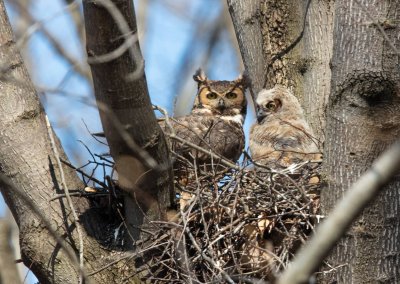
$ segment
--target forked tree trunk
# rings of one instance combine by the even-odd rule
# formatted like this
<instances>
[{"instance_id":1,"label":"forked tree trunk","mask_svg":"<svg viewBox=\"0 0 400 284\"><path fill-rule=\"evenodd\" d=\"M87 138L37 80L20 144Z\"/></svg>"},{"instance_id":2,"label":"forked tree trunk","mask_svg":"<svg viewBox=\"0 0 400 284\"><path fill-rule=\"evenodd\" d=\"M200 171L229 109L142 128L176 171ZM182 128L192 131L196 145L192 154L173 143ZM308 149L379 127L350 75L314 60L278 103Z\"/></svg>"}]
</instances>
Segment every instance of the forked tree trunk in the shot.
<instances>
[{"instance_id":1,"label":"forked tree trunk","mask_svg":"<svg viewBox=\"0 0 400 284\"><path fill-rule=\"evenodd\" d=\"M51 236L43 221L43 217L51 221L51 227L56 230L57 235L65 240L64 244L78 256L80 246L76 226L71 213L71 209L64 196L52 199L55 195L63 193L64 186L59 176L60 173L50 141L44 112L15 44L3 1L0 2L0 171L11 180L14 186L22 190L31 202L27 203L0 174L0 189L20 229L21 250L23 261L34 273L41 283L78 283L79 273L75 261L71 261L63 250ZM151 203L142 202L150 207L139 209L153 213L149 218L160 218L171 201L171 177L167 150L164 139L156 122L149 100L144 77L133 81L123 80L135 68L127 56L117 58L117 64L96 69L96 75L102 75L103 82L96 84L96 92L111 96L111 101L104 97L101 101L102 110L114 110L115 117L124 125L115 125L132 134L138 145L148 150L156 162L157 172L153 172L150 179L135 180L144 190L144 196L150 196ZM115 234L122 223L117 214L95 206L86 198L78 197L71 199L77 213L82 234L84 266L88 279L87 283L114 283L116 275L131 283L138 282L136 278L131 276L135 268L135 263L132 257L105 267L111 262L126 255L124 251L129 249L133 246L126 242L122 245L115 243ZM103 21L95 27L100 31L112 31L108 38L98 37L100 52L93 46L91 50L102 54L101 45L105 41L110 43L120 42L119 32L113 23L112 27L105 25L111 21ZM69 189L82 190L84 186L74 171L64 167L65 179ZM117 148L113 148L114 153L130 158L132 153L122 142ZM122 10L133 21L133 8L130 1L115 1L128 8ZM105 133L115 135L114 139L121 142L120 133L114 131L112 122L108 122ZM142 214L131 214L129 221L140 227L141 222L134 221ZM29 203L35 205L43 216L36 216L32 211ZM66 158L57 140L58 151L62 159ZM110 17L103 11L96 11L98 17ZM126 95L127 101L121 101L120 94ZM109 102L109 109L103 104ZM131 25L132 30L136 31L135 26ZM134 171L131 175L141 174ZM140 162L137 166L143 170ZM123 116L128 112L134 114ZM142 196L135 195L140 200Z\"/></svg>"},{"instance_id":2,"label":"forked tree trunk","mask_svg":"<svg viewBox=\"0 0 400 284\"><path fill-rule=\"evenodd\" d=\"M0 1L0 54L1 62L0 85L0 167L1 173L8 177L16 187L23 191L30 201L37 206L44 216L52 222L52 227L56 229L59 236L64 236L66 245L76 251L79 246L76 229L71 217L71 210L63 197L50 201L53 196L60 194L61 182L57 165L50 142L43 109L16 47L5 9L3 1ZM1 177L0 182L0 189L19 227L21 254L25 265L31 269L41 283L78 283L78 270L50 235L41 218L35 215L25 201ZM73 203L80 216L80 224L85 228L83 236L85 266L87 271L92 271L104 265L110 254L108 250L101 247L95 239L104 235L104 222L99 214L89 209L90 205L87 199L81 198L73 198ZM64 168L66 183L70 189L83 189L83 184L78 178L74 171ZM96 283L111 283L113 276L111 272L95 274L92 278ZM62 159L66 159L65 155L57 144ZM105 259L97 259L97 255L103 255Z\"/></svg>"},{"instance_id":3,"label":"forked tree trunk","mask_svg":"<svg viewBox=\"0 0 400 284\"><path fill-rule=\"evenodd\" d=\"M324 177L327 187L322 189L322 201L323 213L327 214L344 192L371 164L374 159L399 136L400 117L398 52L390 48L376 25L381 24L394 46L399 46L398 27L400 15L398 5L389 1L289 1L267 0L251 1L251 5L241 5L239 0L227 0L240 44L244 62L255 83L263 79L267 88L279 83L293 88L295 95L301 100L308 120L321 142L325 141L324 148ZM399 283L399 257L400 245L398 232L400 228L399 215L399 182L397 178L388 186L386 191L368 208L334 250L328 261L330 265L337 268L334 273L325 274L320 280L324 283L375 283L381 281L389 283ZM263 56L258 56L266 68L261 73L252 63L251 51L255 52L254 42L258 41L259 33L258 24L263 36ZM253 85L255 94L258 90L257 85ZM307 13L306 19L303 32L304 17ZM254 34L244 36L246 31ZM239 11L234 9L248 9Z\"/></svg>"},{"instance_id":4,"label":"forked tree trunk","mask_svg":"<svg viewBox=\"0 0 400 284\"><path fill-rule=\"evenodd\" d=\"M239 0L228 0L240 43L245 64L253 80L253 94L257 93L262 86L270 87L277 83L289 86L302 101L309 121L320 139L324 141L324 181L328 184L322 191L323 212L327 213L355 179L370 166L375 157L400 136L400 115L398 52L389 47L378 28L380 24L393 45L399 46L398 27L400 12L396 2L367 0L305 1L253 0L248 6L240 5ZM0 77L0 169L51 219L59 234L64 236L73 249L78 249L76 230L70 218L70 210L63 199L49 201L59 187L58 171L48 137L43 111L13 41L2 0L0 3L0 56L2 63ZM322 283L395 283L399 282L399 225L400 181L398 177L387 188L364 212L334 250L327 262L336 269L320 278ZM33 215L27 204L2 182L0 188L20 228L23 260L33 271L42 283L76 283L78 278L77 269L58 247L39 218ZM142 147L152 137L159 137L159 130L144 129L143 119L154 127L155 121L148 108L149 102L143 95L146 89L143 77L138 81L120 81L123 93L128 95L128 107L144 113L142 117L126 115L119 97L110 96L120 88L105 81L98 83L96 91L104 95L102 101L110 106L122 124L129 133L133 135L138 128L145 135L136 142ZM75 198L74 203L80 214L80 224L85 227L83 238L86 270L92 272L119 257L120 253L103 248L98 241L109 224L98 211L89 210L91 204L84 198ZM94 283L113 283L115 275L122 275L121 266L112 266L90 277ZM96 72L110 72L110 78L119 79L136 68L130 63L124 67L113 65L96 66ZM132 155L131 149L122 143L112 124L105 125L107 138L117 138L114 157ZM151 198L169 203L167 175L162 178L157 180L164 190L160 195L151 189ZM81 188L82 184L73 172L66 170L69 188ZM162 164L165 158L162 141L154 158ZM108 12L92 6L96 18L108 17ZM105 49L100 44L98 48L89 46L96 56L115 48ZM130 1L114 1L126 8L123 12L133 12ZM262 34L262 51L252 41L252 32L259 42ZM158 202L154 216L162 215ZM135 31L134 24L128 19L131 29ZM130 60L125 53L120 60ZM104 92L101 83L110 88ZM128 178L126 189L133 182ZM115 26L110 30L119 34ZM138 158L133 155L136 167ZM262 60L263 69L257 59ZM114 70L122 71L118 76ZM305 30L303 25L306 13Z\"/></svg>"}]
</instances>

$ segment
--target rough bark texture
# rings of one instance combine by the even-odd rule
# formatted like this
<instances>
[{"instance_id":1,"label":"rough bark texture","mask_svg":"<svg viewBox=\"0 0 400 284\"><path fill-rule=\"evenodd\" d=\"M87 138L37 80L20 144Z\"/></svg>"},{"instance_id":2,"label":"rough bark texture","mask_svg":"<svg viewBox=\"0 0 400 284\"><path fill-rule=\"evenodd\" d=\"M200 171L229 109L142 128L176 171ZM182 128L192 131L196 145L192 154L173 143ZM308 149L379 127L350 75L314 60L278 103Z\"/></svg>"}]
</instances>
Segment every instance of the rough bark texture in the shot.
<instances>
[{"instance_id":1,"label":"rough bark texture","mask_svg":"<svg viewBox=\"0 0 400 284\"><path fill-rule=\"evenodd\" d=\"M330 69L329 64L332 52L333 8L333 1L296 1L256 0L243 4L242 1L228 0L228 3L242 53L244 64L252 80L253 99L262 87L270 88L277 84L282 84L293 89L295 94L301 100L307 118L317 137L322 143L324 139L323 133L325 126L325 112L330 90Z\"/></svg>"},{"instance_id":2,"label":"rough bark texture","mask_svg":"<svg viewBox=\"0 0 400 284\"><path fill-rule=\"evenodd\" d=\"M332 89L328 111L325 147L325 169L328 186L323 192L322 204L325 212L332 208L343 193L361 174L368 169L375 158L396 139L400 136L400 102L398 56L389 46L378 29L377 24L384 24L385 32L398 49L400 45L399 33L400 7L397 1L365 1L335 1L334 45L332 63ZM333 267L341 266L331 274L327 274L323 283L400 283L400 246L399 237L400 219L399 215L400 197L400 180L398 176L389 184L384 192L365 210L335 249L327 262ZM390 23L397 23L393 27Z\"/></svg>"},{"instance_id":3,"label":"rough bark texture","mask_svg":"<svg viewBox=\"0 0 400 284\"><path fill-rule=\"evenodd\" d=\"M321 150L324 139L326 108L330 92L331 80L330 60L332 56L333 38L333 27L334 1L311 1L306 18L306 23L303 36L303 47L300 53L302 59L300 65L300 70L302 85L301 100L305 114L315 134L321 141ZM304 10L307 6L303 4Z\"/></svg>"},{"instance_id":4,"label":"rough bark texture","mask_svg":"<svg viewBox=\"0 0 400 284\"><path fill-rule=\"evenodd\" d=\"M32 203L36 205L47 218L51 220L58 233L74 251L78 251L78 244L75 226L71 220L71 211L63 198L50 201L51 197L60 193L60 184L59 173L50 144L43 110L15 45L3 1L0 1L0 60L1 64L0 85L0 171L10 178L14 185L24 191ZM22 258L25 265L31 269L41 283L77 283L78 279L77 269L71 262L49 234L40 217L34 215L25 202L10 188L0 181L0 188L8 206L11 210L20 230L20 241ZM104 214L104 209L91 208L89 201L84 198L73 198L74 205L78 212L79 220L84 229L83 234L85 269L88 273L105 265L112 259L118 258L122 253L110 251L108 247L103 247L98 243L107 244L108 236L113 235L110 217ZM89 277L95 283L113 283L115 275L121 275L121 271L115 266ZM70 189L83 189L83 185L74 172L65 167L66 182ZM63 159L67 159L60 148L59 149Z\"/></svg>"},{"instance_id":5,"label":"rough bark texture","mask_svg":"<svg viewBox=\"0 0 400 284\"><path fill-rule=\"evenodd\" d=\"M126 216L129 229L133 237L136 241L142 233L139 229L144 221L144 215L148 216L145 220L158 220L163 218L167 207L171 205L173 189L172 182L172 173L168 156L168 151L163 134L157 123L149 98L144 70L135 79L127 79L128 75L140 69L143 60L138 41L134 42L135 55L133 59L128 50L116 58L107 62L91 64L96 99L100 108L100 112L102 123L111 154L115 162L119 177L119 185L130 194L125 200ZM87 40L87 51L89 56L94 58L114 51L123 44L124 40L122 33L115 20L110 15L110 11L95 1L84 1L84 11ZM155 171L144 165L137 152L128 145L110 114L115 116L122 129L130 135L139 147L150 154L161 167ZM133 0L120 0L112 1L122 14L134 36L137 32L137 27L134 12Z\"/></svg>"},{"instance_id":6,"label":"rough bark texture","mask_svg":"<svg viewBox=\"0 0 400 284\"><path fill-rule=\"evenodd\" d=\"M299 1L295 4L291 1L261 0L260 3L263 44L266 61L265 81L267 89L277 84L282 84L293 89L294 93L299 99L304 107L306 116L317 137L322 143L324 139L323 134L325 123L325 109L330 90L330 74L329 61L331 57L332 43L332 32L333 22L332 1Z\"/></svg>"},{"instance_id":7,"label":"rough bark texture","mask_svg":"<svg viewBox=\"0 0 400 284\"><path fill-rule=\"evenodd\" d=\"M251 78L263 76L267 88L279 83L293 88L295 95L301 100L308 120L321 142L325 140L324 163L328 188L323 190L323 205L325 214L333 206L343 193L371 164L373 160L399 136L399 123L400 119L398 55L389 46L377 28L380 23L391 40L397 48L399 44L399 4L395 1L296 1L260 0L256 19L260 21L263 38L263 47L265 72L250 73ZM399 203L399 179L395 179L388 187L386 191L366 210L335 250L329 260L332 267L340 266L335 273L328 274L323 283L395 283L399 282ZM231 11L237 34L240 39L244 23L241 17L245 12ZM253 43L242 40L240 48L254 50ZM242 49L243 59L246 67L252 59ZM249 7L241 6L239 8L254 11L256 3ZM232 8L239 7L232 4L241 1L227 0ZM255 27L250 32L257 38L258 32ZM303 21L306 14L305 28L303 32Z\"/></svg>"},{"instance_id":8,"label":"rough bark texture","mask_svg":"<svg viewBox=\"0 0 400 284\"><path fill-rule=\"evenodd\" d=\"M236 33L245 68L251 79L250 90L253 100L255 100L257 93L263 88L265 81L263 74L265 69L265 60L262 45L262 37L259 18L260 19L259 0L242 1L238 0L227 0L229 11L231 15Z\"/></svg>"}]
</instances>

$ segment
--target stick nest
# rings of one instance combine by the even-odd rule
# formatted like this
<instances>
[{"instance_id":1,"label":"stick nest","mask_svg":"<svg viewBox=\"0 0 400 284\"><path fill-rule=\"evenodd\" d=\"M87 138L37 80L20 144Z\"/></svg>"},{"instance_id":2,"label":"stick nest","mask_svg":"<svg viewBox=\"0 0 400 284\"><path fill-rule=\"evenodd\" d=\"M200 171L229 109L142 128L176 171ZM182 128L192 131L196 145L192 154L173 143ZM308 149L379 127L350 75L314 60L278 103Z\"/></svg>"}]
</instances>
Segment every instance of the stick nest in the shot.
<instances>
[{"instance_id":1,"label":"stick nest","mask_svg":"<svg viewBox=\"0 0 400 284\"><path fill-rule=\"evenodd\" d=\"M169 218L169 222L161 223L161 227L147 247L157 248L158 253L152 254L151 259L146 262L150 269L143 277L143 280L157 283L252 283L256 280L271 281L285 268L300 245L304 243L320 219L318 214L319 206L319 164L307 162L281 171L275 171L252 166L234 170L220 166L214 171L197 169L193 166L191 175L195 180L182 186L182 180L176 180L176 187L181 192L177 195L181 200L181 208L175 216Z\"/></svg>"}]
</instances>

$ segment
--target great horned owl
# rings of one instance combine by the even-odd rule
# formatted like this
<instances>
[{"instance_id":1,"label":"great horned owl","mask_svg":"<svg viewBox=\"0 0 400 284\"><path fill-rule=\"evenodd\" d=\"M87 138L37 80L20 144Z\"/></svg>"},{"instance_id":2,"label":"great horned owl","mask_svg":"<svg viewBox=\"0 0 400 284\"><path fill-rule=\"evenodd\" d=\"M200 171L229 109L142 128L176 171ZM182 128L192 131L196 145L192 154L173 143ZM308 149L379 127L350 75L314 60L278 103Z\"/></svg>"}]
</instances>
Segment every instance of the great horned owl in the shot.
<instances>
[{"instance_id":1,"label":"great horned owl","mask_svg":"<svg viewBox=\"0 0 400 284\"><path fill-rule=\"evenodd\" d=\"M262 89L256 98L257 118L257 122L251 127L250 134L250 143L249 145L252 158L255 162L274 168L286 167L292 164L307 160L319 159L320 157L317 142L311 129L304 117L303 111L296 97L286 88L282 86L276 86L272 89L268 90Z\"/></svg>"},{"instance_id":2,"label":"great horned owl","mask_svg":"<svg viewBox=\"0 0 400 284\"><path fill-rule=\"evenodd\" d=\"M247 77L243 75L233 81L217 81L209 80L200 68L193 77L198 84L198 90L192 110L189 115L175 118L171 120L171 124L176 135L184 140L195 144L203 148L208 151L210 150L234 162L239 158L244 147L244 135L242 127L245 117L247 104L245 96L245 91L248 86ZM172 141L172 150L183 157L191 159L196 158L198 163L202 164L211 162L210 155L200 152L182 143ZM161 125L165 133L171 133L171 129L162 121Z\"/></svg>"},{"instance_id":3,"label":"great horned owl","mask_svg":"<svg viewBox=\"0 0 400 284\"><path fill-rule=\"evenodd\" d=\"M234 81L217 81L209 80L200 68L193 76L194 80L198 83L198 89L194 104L191 112L188 116L177 117L171 120L171 125L169 126L164 122L161 123L162 128L165 133L171 134L171 126L176 135L184 140L192 143L214 153L236 162L240 156L244 147L245 142L243 128L242 128L246 113L247 102L245 96L245 91L248 86L248 79L246 75L242 75ZM211 159L211 156L195 149L178 141L170 139L171 149L178 156L185 158L191 162L196 161L197 165L204 166L208 166L212 164L218 164L218 159ZM175 174L179 177L187 177L186 164L180 159L176 159L174 163L174 168Z\"/></svg>"}]
</instances>

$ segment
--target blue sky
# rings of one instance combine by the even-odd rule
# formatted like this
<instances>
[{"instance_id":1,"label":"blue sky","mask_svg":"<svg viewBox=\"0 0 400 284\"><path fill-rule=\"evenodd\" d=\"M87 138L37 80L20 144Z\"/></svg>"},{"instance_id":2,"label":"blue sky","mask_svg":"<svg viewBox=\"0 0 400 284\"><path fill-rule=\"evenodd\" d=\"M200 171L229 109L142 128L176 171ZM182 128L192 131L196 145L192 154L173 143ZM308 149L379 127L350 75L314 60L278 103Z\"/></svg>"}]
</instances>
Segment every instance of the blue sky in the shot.
<instances>
[{"instance_id":1,"label":"blue sky","mask_svg":"<svg viewBox=\"0 0 400 284\"><path fill-rule=\"evenodd\" d=\"M190 71L202 66L210 79L234 79L240 74L241 63L238 57L227 30L222 31L208 60L204 61L204 55L207 48L207 33L204 39L193 36L198 29L206 32L221 15L223 1L211 0L178 0L170 1L148 0L148 6L144 24L146 28L144 40L141 44L145 62L145 70L150 94L152 102L165 108L172 114L177 93L183 89L190 94L190 99L184 104L188 111L194 98L196 86L189 73L183 76L181 71L186 67ZM93 100L93 94L90 86L79 75L75 74L65 60L60 57L42 34L35 32L29 40L29 51L31 66L30 74L35 85L49 89L59 88L69 94L55 93L46 93L41 99L51 122L67 153L72 162L78 166L83 164L90 158L89 154L78 140L83 141L93 152L103 153L108 150L92 139L85 127L83 120L92 132L102 131L97 109L82 102L83 99ZM65 2L60 0L36 0L32 2L31 11L35 19L41 21L56 39L60 41L65 49L78 60L82 60L84 56L84 49L78 39L71 18L65 11L63 6ZM8 4L7 9L13 26L18 22L18 16ZM0 197L0 217L6 212L4 203ZM246 130L252 119L247 118ZM182 62L183 58L189 59L186 65ZM136 2L136 13L141 4ZM139 29L144 25L140 22Z\"/></svg>"}]
</instances>

